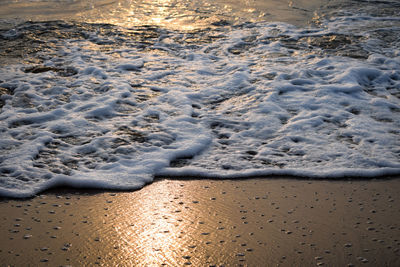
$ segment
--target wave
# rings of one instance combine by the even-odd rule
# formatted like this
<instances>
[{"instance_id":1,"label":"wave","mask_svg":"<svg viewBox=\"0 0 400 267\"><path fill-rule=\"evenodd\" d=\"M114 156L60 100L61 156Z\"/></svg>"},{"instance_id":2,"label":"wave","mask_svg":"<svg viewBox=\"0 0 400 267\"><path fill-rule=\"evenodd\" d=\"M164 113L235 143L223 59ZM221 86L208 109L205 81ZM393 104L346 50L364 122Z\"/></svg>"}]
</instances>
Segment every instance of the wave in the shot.
<instances>
[{"instance_id":1,"label":"wave","mask_svg":"<svg viewBox=\"0 0 400 267\"><path fill-rule=\"evenodd\" d=\"M0 121L0 195L10 197L28 197L55 186L89 187L127 190L141 188L158 176L191 176L209 178L237 178L280 175L315 178L372 177L400 174L400 100L400 39L400 18L386 14L379 16L351 13L328 18L311 27L298 27L285 23L246 23L238 25L217 25L213 29L189 31L175 31L153 26L142 26L126 28L108 24L95 24L58 21L48 22L26 22L12 29L0 30L0 41L12 54L1 54L0 77L1 106Z\"/></svg>"}]
</instances>

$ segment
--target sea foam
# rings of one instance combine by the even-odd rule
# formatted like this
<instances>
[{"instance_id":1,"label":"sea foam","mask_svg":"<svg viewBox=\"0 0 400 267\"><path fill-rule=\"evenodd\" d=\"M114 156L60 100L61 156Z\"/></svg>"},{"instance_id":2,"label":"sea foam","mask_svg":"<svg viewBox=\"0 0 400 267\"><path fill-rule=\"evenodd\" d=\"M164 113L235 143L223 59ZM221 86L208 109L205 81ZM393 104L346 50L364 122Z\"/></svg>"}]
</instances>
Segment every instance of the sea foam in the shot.
<instances>
[{"instance_id":1,"label":"sea foam","mask_svg":"<svg viewBox=\"0 0 400 267\"><path fill-rule=\"evenodd\" d=\"M149 41L141 44L131 39L130 29L115 27L117 34L88 31L75 38L48 39L53 45L37 53L41 64L23 63L5 65L0 68L0 86L11 93L0 96L4 102L0 115L0 195L10 197L27 197L51 187L62 186L119 189L137 189L152 181L155 176L221 178L236 178L283 175L314 178L373 177L400 174L400 59L399 40L381 38L382 31L400 32L400 20L396 17L378 17L352 14L329 18L320 25L308 28L299 28L283 23L253 23L240 26L224 26L211 32L207 40L191 42L189 38L205 32L191 33L155 29ZM15 37L27 25L12 30ZM6 31L4 38L12 34Z\"/></svg>"}]
</instances>

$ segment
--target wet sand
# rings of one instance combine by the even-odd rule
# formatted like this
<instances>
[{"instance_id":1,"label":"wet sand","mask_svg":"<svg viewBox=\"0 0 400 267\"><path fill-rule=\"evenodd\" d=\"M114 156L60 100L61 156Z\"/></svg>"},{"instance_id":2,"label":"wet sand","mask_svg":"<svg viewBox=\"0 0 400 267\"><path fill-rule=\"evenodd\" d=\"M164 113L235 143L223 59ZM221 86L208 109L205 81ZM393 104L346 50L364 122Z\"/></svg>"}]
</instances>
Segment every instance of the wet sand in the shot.
<instances>
[{"instance_id":1,"label":"wet sand","mask_svg":"<svg viewBox=\"0 0 400 267\"><path fill-rule=\"evenodd\" d=\"M400 180L334 181L272 179L250 179L246 180L160 180L138 191L130 192L111 192L64 190L54 190L28 200L1 200L0 205L0 266L24 266L92 266L97 264L104 266L180 266L184 265L203 266L346 266L400 266Z\"/></svg>"}]
</instances>

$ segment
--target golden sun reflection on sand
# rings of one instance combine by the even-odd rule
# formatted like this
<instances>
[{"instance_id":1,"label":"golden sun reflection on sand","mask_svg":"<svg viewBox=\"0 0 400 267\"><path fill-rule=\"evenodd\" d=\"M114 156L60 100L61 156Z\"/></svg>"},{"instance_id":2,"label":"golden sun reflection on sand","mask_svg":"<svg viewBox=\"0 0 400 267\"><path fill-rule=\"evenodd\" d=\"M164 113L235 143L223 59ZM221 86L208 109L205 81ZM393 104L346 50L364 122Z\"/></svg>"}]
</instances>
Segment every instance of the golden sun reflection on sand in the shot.
<instances>
[{"instance_id":1,"label":"golden sun reflection on sand","mask_svg":"<svg viewBox=\"0 0 400 267\"><path fill-rule=\"evenodd\" d=\"M171 196L167 199L179 199L182 195L175 195L174 188L167 183L156 183L155 194L142 194L140 201L128 198L135 198L134 194L128 196L126 200L120 208L124 211L115 219L114 224L116 225L115 230L120 240L121 255L120 258L129 258L135 265L139 264L142 266L159 266L164 263L170 265L178 264L179 257L187 248L189 240L184 235L184 229L189 227L183 221L181 217L181 211L185 208L183 202L175 201L170 201L164 202L160 196ZM136 206L131 206L130 203L136 203ZM128 223L133 221L135 223Z\"/></svg>"},{"instance_id":2,"label":"golden sun reflection on sand","mask_svg":"<svg viewBox=\"0 0 400 267\"><path fill-rule=\"evenodd\" d=\"M206 264L219 266L225 264L229 266L242 261L245 254L250 253L261 244L259 240L250 240L246 242L240 242L240 238L257 234L260 230L244 222L243 218L249 216L244 214L239 202L235 204L235 196L242 189L233 186L227 181L228 186L226 192L223 181L218 186L212 181L198 181L190 183L175 181L162 180L154 183L133 194L124 194L124 201L118 201L112 205L118 205L118 209L108 210L112 214L111 222L113 226L113 233L98 233L106 239L111 238L114 249L112 259L126 266L180 266L185 265L202 266ZM105 248L101 248L106 253L111 253ZM100 228L100 232L104 230Z\"/></svg>"},{"instance_id":3,"label":"golden sun reflection on sand","mask_svg":"<svg viewBox=\"0 0 400 267\"><path fill-rule=\"evenodd\" d=\"M0 232L4 242L0 242L0 261L7 266L181 266L187 265L196 266L346 266L351 263L369 262L377 266L400 266L398 233L400 217L399 201L396 197L400 191L400 180L348 181L325 181L270 179L251 179L237 181L189 180L159 180L135 192L91 192L57 191L26 200L0 200L1 225Z\"/></svg>"}]
</instances>

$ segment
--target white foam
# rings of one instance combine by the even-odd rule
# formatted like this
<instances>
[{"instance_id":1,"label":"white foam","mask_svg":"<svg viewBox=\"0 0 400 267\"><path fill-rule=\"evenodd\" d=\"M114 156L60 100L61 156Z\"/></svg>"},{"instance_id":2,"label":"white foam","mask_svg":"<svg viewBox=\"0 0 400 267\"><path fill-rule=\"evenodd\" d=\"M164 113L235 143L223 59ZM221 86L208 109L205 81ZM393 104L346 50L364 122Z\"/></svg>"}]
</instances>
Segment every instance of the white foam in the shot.
<instances>
[{"instance_id":1,"label":"white foam","mask_svg":"<svg viewBox=\"0 0 400 267\"><path fill-rule=\"evenodd\" d=\"M338 49L310 48L306 39L350 33L347 17L330 18L321 28L304 29L281 23L258 23L249 28L231 28L225 37L208 44L186 47L163 38L145 52L132 46L119 47L112 53L94 48L90 40L66 40L60 55L51 57L43 63L47 66L59 66L60 62L78 71L76 75L64 77L53 71L38 73L24 72L23 64L0 67L1 87L13 88L13 96L2 96L6 103L0 115L0 169L2 177L0 184L0 196L27 197L54 186L94 187L117 189L137 189L152 181L155 175L170 176L191 176L211 178L228 178L284 175L317 178L368 177L400 174L400 102L398 96L400 89L400 54L395 42L393 49L379 46L374 36L358 42L369 55L366 59L341 56ZM364 24L358 28L361 35L366 24L382 26L399 22L394 18L359 17L351 15ZM376 42L373 51L367 50L372 42ZM181 34L170 32L171 37Z\"/></svg>"}]
</instances>

